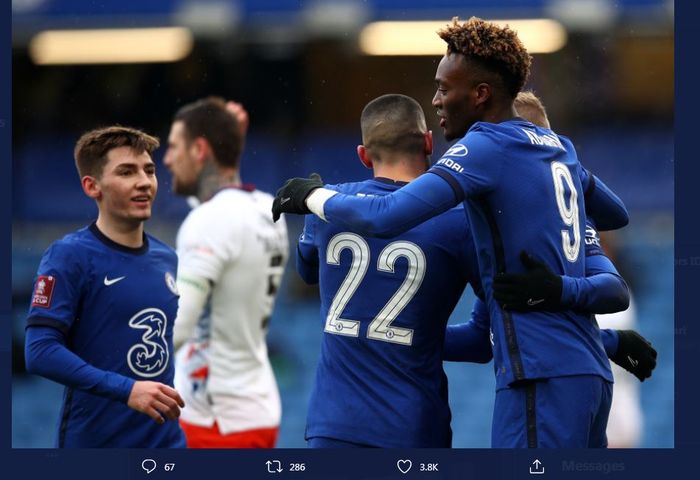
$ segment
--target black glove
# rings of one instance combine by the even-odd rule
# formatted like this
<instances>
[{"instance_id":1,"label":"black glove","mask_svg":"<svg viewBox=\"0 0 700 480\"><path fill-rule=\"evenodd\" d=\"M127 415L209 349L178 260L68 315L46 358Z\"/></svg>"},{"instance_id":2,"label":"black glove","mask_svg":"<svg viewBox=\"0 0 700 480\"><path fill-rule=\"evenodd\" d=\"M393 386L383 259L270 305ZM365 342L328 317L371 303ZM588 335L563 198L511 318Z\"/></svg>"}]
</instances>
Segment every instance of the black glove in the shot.
<instances>
[{"instance_id":1,"label":"black glove","mask_svg":"<svg viewBox=\"0 0 700 480\"><path fill-rule=\"evenodd\" d=\"M523 250L520 255L520 260L527 269L527 273L517 274L498 274L494 279L493 287L495 300L504 308L517 311L538 311L543 310L552 311L561 310L562 278L555 274L543 263L537 260Z\"/></svg>"},{"instance_id":2,"label":"black glove","mask_svg":"<svg viewBox=\"0 0 700 480\"><path fill-rule=\"evenodd\" d=\"M308 178L294 178L287 180L283 186L277 192L272 207L273 220L276 222L280 217L281 213L308 214L311 212L306 205L305 201L309 194L317 188L322 188L324 185L320 176L316 173L312 173Z\"/></svg>"},{"instance_id":3,"label":"black glove","mask_svg":"<svg viewBox=\"0 0 700 480\"><path fill-rule=\"evenodd\" d=\"M609 359L618 365L636 376L641 382L650 377L656 365L657 351L652 347L651 343L634 330L617 330L619 341L616 353Z\"/></svg>"}]
</instances>

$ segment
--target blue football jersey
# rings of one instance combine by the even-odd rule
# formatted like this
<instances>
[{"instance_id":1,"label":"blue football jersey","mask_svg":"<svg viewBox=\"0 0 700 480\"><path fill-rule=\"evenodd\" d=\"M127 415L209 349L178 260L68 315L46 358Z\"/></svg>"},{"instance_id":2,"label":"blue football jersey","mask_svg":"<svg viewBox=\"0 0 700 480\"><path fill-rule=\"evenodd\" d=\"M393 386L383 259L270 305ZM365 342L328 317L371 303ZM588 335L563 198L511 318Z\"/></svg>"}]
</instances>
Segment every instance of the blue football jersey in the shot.
<instances>
[{"instance_id":1,"label":"blue football jersey","mask_svg":"<svg viewBox=\"0 0 700 480\"><path fill-rule=\"evenodd\" d=\"M588 217L585 228L585 235L584 237L586 257L596 256L600 255L605 256L605 253L602 248L599 234L595 222Z\"/></svg>"},{"instance_id":2,"label":"blue football jersey","mask_svg":"<svg viewBox=\"0 0 700 480\"><path fill-rule=\"evenodd\" d=\"M478 254L479 267L491 317L495 369L498 389L520 380L582 374L596 374L612 382L610 367L603 348L598 327L589 315L572 311L521 313L503 310L493 298L491 286L494 275L500 272L522 272L524 268L518 257L523 249L543 261L556 273L576 277L585 277L585 215L582 182L587 178L577 158L574 147L568 139L518 118L497 124L478 122L472 126L464 138L451 147L429 172L439 175L463 195Z\"/></svg>"},{"instance_id":3,"label":"blue football jersey","mask_svg":"<svg viewBox=\"0 0 700 480\"><path fill-rule=\"evenodd\" d=\"M308 214L298 247L297 269L307 283L320 283L322 341L321 352L308 412L306 438L325 437L371 446L395 448L414 447L450 447L451 436L447 381L442 365L442 353L446 324L467 283L471 283L477 294L481 294L476 258L464 210L460 205L392 239L366 238ZM345 194L363 196L384 196L406 184L376 177L363 182L343 184L327 187Z\"/></svg>"},{"instance_id":4,"label":"blue football jersey","mask_svg":"<svg viewBox=\"0 0 700 480\"><path fill-rule=\"evenodd\" d=\"M591 312L600 311L619 311L618 297L628 297L626 284L602 249L599 236L594 221L587 219L585 236L586 278L572 277L562 277L562 304L591 315L591 322L597 322ZM489 341L483 337L483 326L491 327L487 307L477 299L472 314L472 321L447 327L444 351L444 359L448 361L471 362L483 363L492 359L492 349L486 350L482 344ZM601 330L601 337L607 354L617 348L617 334L610 330Z\"/></svg>"},{"instance_id":5,"label":"blue football jersey","mask_svg":"<svg viewBox=\"0 0 700 480\"><path fill-rule=\"evenodd\" d=\"M69 349L90 365L134 379L156 381L172 386L174 377L172 330L177 311L178 297L175 279L178 258L171 248L149 235L144 235L144 245L138 249L122 246L103 236L94 223L53 243L44 254L39 267L27 325L51 326L63 332ZM57 443L59 447L185 447L184 436L177 422L169 421L160 426L146 415L129 408L125 403L67 387L64 392Z\"/></svg>"}]
</instances>

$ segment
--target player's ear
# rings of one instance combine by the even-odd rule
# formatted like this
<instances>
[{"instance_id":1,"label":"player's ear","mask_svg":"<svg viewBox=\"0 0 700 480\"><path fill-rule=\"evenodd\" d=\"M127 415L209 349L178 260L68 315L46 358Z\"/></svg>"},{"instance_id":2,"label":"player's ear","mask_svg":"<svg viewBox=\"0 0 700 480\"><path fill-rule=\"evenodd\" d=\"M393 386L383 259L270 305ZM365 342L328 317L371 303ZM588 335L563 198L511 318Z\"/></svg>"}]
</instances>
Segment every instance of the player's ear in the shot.
<instances>
[{"instance_id":1,"label":"player's ear","mask_svg":"<svg viewBox=\"0 0 700 480\"><path fill-rule=\"evenodd\" d=\"M212 152L211 148L207 140L203 137L196 137L192 143L192 146L194 157L199 164L203 165L207 158Z\"/></svg>"},{"instance_id":2,"label":"player's ear","mask_svg":"<svg viewBox=\"0 0 700 480\"><path fill-rule=\"evenodd\" d=\"M433 152L433 135L431 130L428 130L424 135L424 152L427 156L432 154Z\"/></svg>"},{"instance_id":3,"label":"player's ear","mask_svg":"<svg viewBox=\"0 0 700 480\"><path fill-rule=\"evenodd\" d=\"M94 177L88 175L81 177L81 185L84 192L89 198L96 200L100 199L102 194L100 186L98 180Z\"/></svg>"},{"instance_id":4,"label":"player's ear","mask_svg":"<svg viewBox=\"0 0 700 480\"><path fill-rule=\"evenodd\" d=\"M477 107L482 105L488 101L492 95L492 88L490 84L483 82L478 84L475 88L475 93L474 100Z\"/></svg>"},{"instance_id":5,"label":"player's ear","mask_svg":"<svg viewBox=\"0 0 700 480\"><path fill-rule=\"evenodd\" d=\"M372 161L369 157L366 147L363 145L358 145L357 148L357 153L359 158L361 162L365 167L369 169L373 169L373 165Z\"/></svg>"}]
</instances>

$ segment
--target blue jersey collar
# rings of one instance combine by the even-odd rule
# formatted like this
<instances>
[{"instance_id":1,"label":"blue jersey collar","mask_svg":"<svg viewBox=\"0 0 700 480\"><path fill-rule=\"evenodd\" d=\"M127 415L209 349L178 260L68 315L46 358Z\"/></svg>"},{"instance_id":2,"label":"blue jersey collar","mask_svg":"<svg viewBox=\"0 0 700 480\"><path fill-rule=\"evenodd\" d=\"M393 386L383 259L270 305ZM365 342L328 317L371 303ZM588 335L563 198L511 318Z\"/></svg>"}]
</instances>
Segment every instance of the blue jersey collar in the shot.
<instances>
[{"instance_id":1,"label":"blue jersey collar","mask_svg":"<svg viewBox=\"0 0 700 480\"><path fill-rule=\"evenodd\" d=\"M377 182L389 185L393 185L401 187L406 185L409 183L407 182L401 181L397 181L389 178L383 177L374 177L373 180L377 181Z\"/></svg>"},{"instance_id":2,"label":"blue jersey collar","mask_svg":"<svg viewBox=\"0 0 700 480\"><path fill-rule=\"evenodd\" d=\"M101 242L108 247L122 252L137 255L142 255L148 251L149 245L147 235L143 232L143 242L142 246L134 248L135 247L129 247L115 242L102 233L97 226L95 221L88 228L95 236Z\"/></svg>"}]
</instances>

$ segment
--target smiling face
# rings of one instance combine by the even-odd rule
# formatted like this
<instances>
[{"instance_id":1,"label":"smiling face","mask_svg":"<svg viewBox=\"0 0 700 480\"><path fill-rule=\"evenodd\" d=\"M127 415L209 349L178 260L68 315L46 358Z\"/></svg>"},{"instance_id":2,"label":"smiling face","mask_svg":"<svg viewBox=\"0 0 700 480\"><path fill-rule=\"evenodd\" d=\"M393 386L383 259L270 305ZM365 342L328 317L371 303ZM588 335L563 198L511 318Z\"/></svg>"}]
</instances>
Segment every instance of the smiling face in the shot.
<instances>
[{"instance_id":1,"label":"smiling face","mask_svg":"<svg viewBox=\"0 0 700 480\"><path fill-rule=\"evenodd\" d=\"M120 224L137 224L150 218L152 205L156 195L158 183L155 173L155 165L149 154L145 151L139 154L135 153L131 147L125 146L109 150L106 162L99 177L84 176L83 185L86 193L97 201L100 215Z\"/></svg>"},{"instance_id":2,"label":"smiling face","mask_svg":"<svg viewBox=\"0 0 700 480\"><path fill-rule=\"evenodd\" d=\"M435 76L437 90L431 104L437 109L437 113L440 119L440 127L444 130L444 135L447 140L453 140L464 136L473 123L479 120L477 83L471 73L464 55L453 53L448 53L443 57L438 66Z\"/></svg>"}]
</instances>

